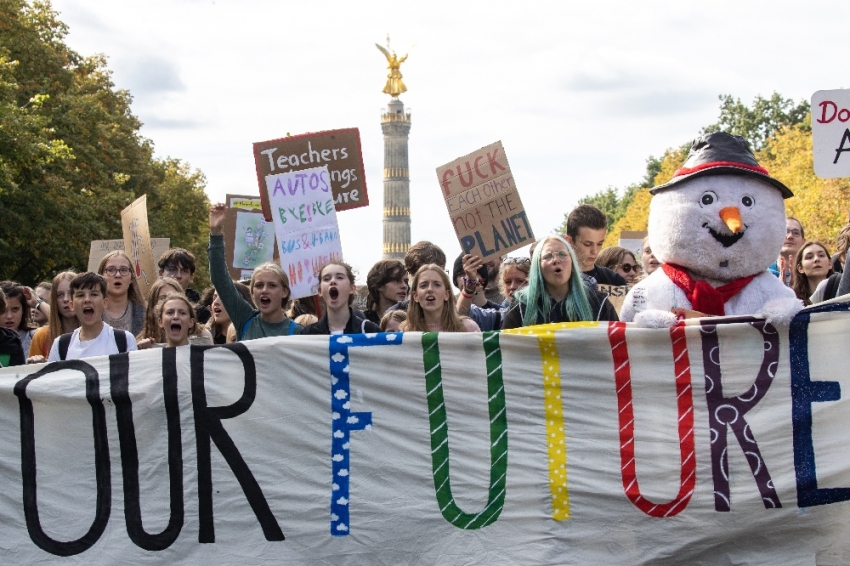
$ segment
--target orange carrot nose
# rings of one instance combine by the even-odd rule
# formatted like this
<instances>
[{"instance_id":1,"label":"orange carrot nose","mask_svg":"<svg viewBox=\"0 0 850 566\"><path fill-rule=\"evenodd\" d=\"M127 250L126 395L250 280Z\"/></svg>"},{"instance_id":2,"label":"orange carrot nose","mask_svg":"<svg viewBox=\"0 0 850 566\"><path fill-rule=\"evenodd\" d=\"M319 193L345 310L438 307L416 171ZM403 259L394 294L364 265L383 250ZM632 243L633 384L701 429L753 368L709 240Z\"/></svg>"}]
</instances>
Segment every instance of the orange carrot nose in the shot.
<instances>
[{"instance_id":1,"label":"orange carrot nose","mask_svg":"<svg viewBox=\"0 0 850 566\"><path fill-rule=\"evenodd\" d=\"M742 231L743 225L740 215L740 210L736 207L726 207L719 211L719 215L724 222L733 233L738 233Z\"/></svg>"}]
</instances>

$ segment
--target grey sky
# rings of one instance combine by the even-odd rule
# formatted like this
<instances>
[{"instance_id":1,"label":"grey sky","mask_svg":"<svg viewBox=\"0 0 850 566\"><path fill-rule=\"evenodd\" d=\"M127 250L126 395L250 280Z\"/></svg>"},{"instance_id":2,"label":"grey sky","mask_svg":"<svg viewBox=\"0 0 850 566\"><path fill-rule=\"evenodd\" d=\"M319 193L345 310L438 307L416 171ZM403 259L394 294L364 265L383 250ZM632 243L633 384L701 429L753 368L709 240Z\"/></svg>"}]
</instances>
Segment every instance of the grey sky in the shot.
<instances>
[{"instance_id":1,"label":"grey sky","mask_svg":"<svg viewBox=\"0 0 850 566\"><path fill-rule=\"evenodd\" d=\"M410 147L413 240L431 239L453 258L459 251L436 181L435 167L482 146L502 140L534 230L539 237L557 226L579 198L609 186L622 187L643 177L646 158L685 142L717 117L718 95L728 93L745 101L777 91L798 101L821 89L841 88L847 80L843 60L848 5L837 2L718 1L710 3L654 2L431 2L425 3L148 0L121 2L58 0L53 4L70 28L69 45L83 54L106 53L116 86L132 90L134 111L145 124L141 133L153 141L158 155L179 157L207 174L209 198L217 202L227 193L258 193L250 144L291 134L347 127L360 127L371 207L339 214L344 255L363 277L381 253L382 164L383 152L379 115L389 98L382 93L387 64L373 43L385 44L387 32L400 54L415 44L402 70L409 92L400 97L413 113Z\"/></svg>"}]
</instances>

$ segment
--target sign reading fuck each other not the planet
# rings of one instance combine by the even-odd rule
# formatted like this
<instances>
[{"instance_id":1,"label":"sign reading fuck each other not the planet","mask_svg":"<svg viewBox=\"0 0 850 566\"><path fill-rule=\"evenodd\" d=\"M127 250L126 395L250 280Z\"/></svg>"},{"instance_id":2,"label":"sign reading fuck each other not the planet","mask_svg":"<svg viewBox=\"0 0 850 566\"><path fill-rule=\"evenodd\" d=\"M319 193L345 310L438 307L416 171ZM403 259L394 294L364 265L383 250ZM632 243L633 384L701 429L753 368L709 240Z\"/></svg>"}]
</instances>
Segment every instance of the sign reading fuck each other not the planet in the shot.
<instances>
[{"instance_id":1,"label":"sign reading fuck each other not the planet","mask_svg":"<svg viewBox=\"0 0 850 566\"><path fill-rule=\"evenodd\" d=\"M437 168L437 174L452 224L464 253L472 253L485 259L500 256L531 243L534 237L510 169L502 144L498 141Z\"/></svg>"},{"instance_id":2,"label":"sign reading fuck each other not the planet","mask_svg":"<svg viewBox=\"0 0 850 566\"><path fill-rule=\"evenodd\" d=\"M330 184L331 178L326 166L265 176L267 196L274 223L280 255L280 264L289 277L291 298L298 298L316 294L318 289L318 273L322 265L330 261L341 261L342 253L333 195Z\"/></svg>"}]
</instances>

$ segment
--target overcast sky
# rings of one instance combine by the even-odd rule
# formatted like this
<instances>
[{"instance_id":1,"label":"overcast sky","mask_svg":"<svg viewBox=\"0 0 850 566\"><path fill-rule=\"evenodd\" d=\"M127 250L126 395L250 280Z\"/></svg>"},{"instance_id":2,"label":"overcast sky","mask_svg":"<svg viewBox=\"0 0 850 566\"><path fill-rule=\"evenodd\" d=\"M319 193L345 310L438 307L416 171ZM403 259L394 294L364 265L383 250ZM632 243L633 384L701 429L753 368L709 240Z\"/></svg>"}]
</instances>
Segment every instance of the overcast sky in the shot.
<instances>
[{"instance_id":1,"label":"overcast sky","mask_svg":"<svg viewBox=\"0 0 850 566\"><path fill-rule=\"evenodd\" d=\"M153 0L54 0L54 7L71 30L66 42L80 54L106 53L116 86L131 90L134 112L144 124L142 134L154 142L157 155L180 158L206 174L208 195L214 203L229 193L258 194L251 143L312 131L353 127L360 128L371 206L339 214L344 256L363 277L382 254L383 144L379 114L390 98L383 93L387 62L374 43L385 45L388 32L397 53L411 52L401 71L409 91L400 97L412 114L410 149L412 240L432 239L453 259L460 251L434 174L436 167L497 140L502 141L535 234L539 237L555 229L580 198L610 186L620 188L643 178L646 158L692 139L702 127L717 120L719 94L730 94L748 103L757 95L769 96L774 90L796 100L809 99L816 90L848 87L847 24L850 10L844 2L721 1L705 2L377 2Z\"/></svg>"}]
</instances>

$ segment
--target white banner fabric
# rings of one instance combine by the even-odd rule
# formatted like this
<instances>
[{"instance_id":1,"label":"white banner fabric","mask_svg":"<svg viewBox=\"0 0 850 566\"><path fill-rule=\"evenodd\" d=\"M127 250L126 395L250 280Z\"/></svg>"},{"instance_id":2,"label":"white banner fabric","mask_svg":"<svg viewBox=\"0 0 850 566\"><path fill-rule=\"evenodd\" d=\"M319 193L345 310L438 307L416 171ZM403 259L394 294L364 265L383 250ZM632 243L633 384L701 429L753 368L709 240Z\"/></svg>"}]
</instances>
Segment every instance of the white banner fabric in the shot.
<instances>
[{"instance_id":1,"label":"white banner fabric","mask_svg":"<svg viewBox=\"0 0 850 566\"><path fill-rule=\"evenodd\" d=\"M850 372L848 304L806 310L787 328L749 319L705 319L669 330L650 330L619 323L544 326L502 333L418 333L264 339L226 346L165 349L0 370L0 563L5 564L456 564L850 564Z\"/></svg>"}]
</instances>

